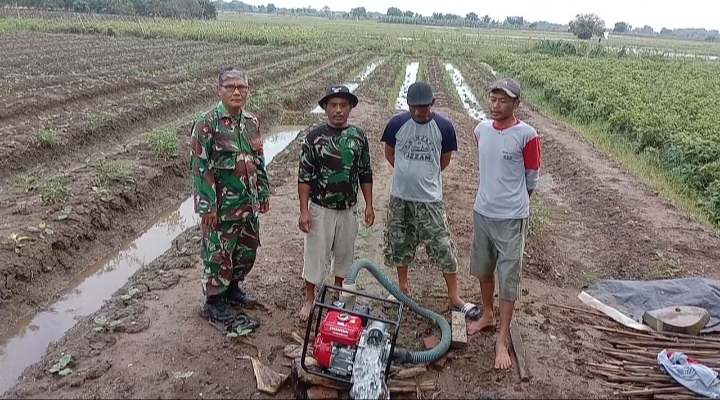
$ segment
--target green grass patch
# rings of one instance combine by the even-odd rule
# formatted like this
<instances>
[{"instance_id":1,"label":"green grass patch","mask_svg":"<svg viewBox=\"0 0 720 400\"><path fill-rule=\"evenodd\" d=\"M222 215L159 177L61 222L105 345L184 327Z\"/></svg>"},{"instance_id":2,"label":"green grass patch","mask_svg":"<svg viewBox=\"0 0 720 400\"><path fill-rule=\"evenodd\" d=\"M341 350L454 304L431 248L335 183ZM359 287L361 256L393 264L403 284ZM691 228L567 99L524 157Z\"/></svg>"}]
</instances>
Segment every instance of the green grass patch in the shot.
<instances>
[{"instance_id":1,"label":"green grass patch","mask_svg":"<svg viewBox=\"0 0 720 400\"><path fill-rule=\"evenodd\" d=\"M148 143L153 153L157 156L163 158L169 158L177 156L178 153L179 141L176 131L174 129L168 128L169 129L156 130L147 134Z\"/></svg>"},{"instance_id":2,"label":"green grass patch","mask_svg":"<svg viewBox=\"0 0 720 400\"><path fill-rule=\"evenodd\" d=\"M66 200L70 191L64 175L58 175L48 179L43 186L41 190L41 199L47 203L61 203Z\"/></svg>"},{"instance_id":3,"label":"green grass patch","mask_svg":"<svg viewBox=\"0 0 720 400\"><path fill-rule=\"evenodd\" d=\"M124 164L117 162L110 162L103 160L99 160L94 165L96 174L101 186L106 187L114 183L129 183L134 182L134 176L135 170L134 166Z\"/></svg>"}]
</instances>

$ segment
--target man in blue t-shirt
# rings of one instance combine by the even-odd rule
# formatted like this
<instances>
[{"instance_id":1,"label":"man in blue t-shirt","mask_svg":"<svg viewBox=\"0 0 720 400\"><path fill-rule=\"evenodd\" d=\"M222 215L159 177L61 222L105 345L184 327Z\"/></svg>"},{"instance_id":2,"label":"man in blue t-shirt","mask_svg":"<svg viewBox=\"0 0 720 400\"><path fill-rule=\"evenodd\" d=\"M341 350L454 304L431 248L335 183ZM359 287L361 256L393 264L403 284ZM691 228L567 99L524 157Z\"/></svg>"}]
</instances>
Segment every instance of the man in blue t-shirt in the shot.
<instances>
[{"instance_id":1,"label":"man in blue t-shirt","mask_svg":"<svg viewBox=\"0 0 720 400\"><path fill-rule=\"evenodd\" d=\"M417 82L408 87L407 100L409 111L396 115L388 122L381 139L385 144L385 156L394 169L386 226L384 255L386 266L397 268L400 291L409 296L408 267L414 260L417 246L423 243L431 263L442 271L447 285L451 310L462 312L471 319L479 319L480 311L476 305L464 302L459 296L456 273L457 269L456 249L451 239L443 202L442 181L442 171L449 165L453 151L457 151L457 141L455 129L450 120L432 111L435 100L431 87L426 82Z\"/></svg>"}]
</instances>

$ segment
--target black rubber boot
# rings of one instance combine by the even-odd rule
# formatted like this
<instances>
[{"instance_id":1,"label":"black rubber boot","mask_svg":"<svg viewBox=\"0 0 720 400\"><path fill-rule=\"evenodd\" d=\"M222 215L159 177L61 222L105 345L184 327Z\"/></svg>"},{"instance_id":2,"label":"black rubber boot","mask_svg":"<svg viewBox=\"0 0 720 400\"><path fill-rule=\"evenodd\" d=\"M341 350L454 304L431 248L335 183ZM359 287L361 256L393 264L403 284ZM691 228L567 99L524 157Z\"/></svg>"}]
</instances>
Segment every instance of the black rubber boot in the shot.
<instances>
[{"instance_id":1,"label":"black rubber boot","mask_svg":"<svg viewBox=\"0 0 720 400\"><path fill-rule=\"evenodd\" d=\"M232 280L225 294L225 301L229 304L235 306L243 305L248 306L256 304L256 299L252 296L243 291L239 286L239 280Z\"/></svg>"},{"instance_id":2,"label":"black rubber boot","mask_svg":"<svg viewBox=\"0 0 720 400\"><path fill-rule=\"evenodd\" d=\"M234 317L232 313L228 309L226 305L223 301L223 295L215 295L208 297L204 306L204 312L211 320L223 322L232 320Z\"/></svg>"}]
</instances>

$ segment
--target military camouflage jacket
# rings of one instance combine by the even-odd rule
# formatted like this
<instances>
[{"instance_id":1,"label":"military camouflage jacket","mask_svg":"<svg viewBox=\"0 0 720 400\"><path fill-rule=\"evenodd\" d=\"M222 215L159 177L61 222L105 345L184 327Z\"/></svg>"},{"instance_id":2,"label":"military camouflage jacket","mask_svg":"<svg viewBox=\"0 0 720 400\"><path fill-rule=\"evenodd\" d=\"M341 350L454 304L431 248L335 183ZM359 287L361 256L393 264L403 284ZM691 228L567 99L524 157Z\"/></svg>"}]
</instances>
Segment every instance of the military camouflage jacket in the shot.
<instances>
[{"instance_id":1,"label":"military camouflage jacket","mask_svg":"<svg viewBox=\"0 0 720 400\"><path fill-rule=\"evenodd\" d=\"M203 214L215 210L220 221L240 220L252 213L258 212L260 203L266 201L269 196L269 180L266 169L262 140L262 130L258 118L246 111L236 116L231 116L224 104L220 103L215 107L197 118L194 122L191 135L191 167L193 171L193 191L195 212Z\"/></svg>"},{"instance_id":2,"label":"military camouflage jacket","mask_svg":"<svg viewBox=\"0 0 720 400\"><path fill-rule=\"evenodd\" d=\"M372 174L368 141L364 132L359 128L351 125L343 131L324 124L309 132L301 148L298 182L302 184L307 184L311 186L311 201L321 206L332 209L341 210L349 208L357 204L357 197L359 184L372 183Z\"/></svg>"}]
</instances>

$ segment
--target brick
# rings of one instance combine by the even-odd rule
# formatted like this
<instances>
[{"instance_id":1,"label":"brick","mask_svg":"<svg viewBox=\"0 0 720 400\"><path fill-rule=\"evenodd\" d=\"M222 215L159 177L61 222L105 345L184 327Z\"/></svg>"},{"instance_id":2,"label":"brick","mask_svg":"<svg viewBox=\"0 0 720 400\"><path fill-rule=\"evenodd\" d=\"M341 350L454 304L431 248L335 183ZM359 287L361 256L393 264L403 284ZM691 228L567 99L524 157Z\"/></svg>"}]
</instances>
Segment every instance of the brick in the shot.
<instances>
[{"instance_id":1,"label":"brick","mask_svg":"<svg viewBox=\"0 0 720 400\"><path fill-rule=\"evenodd\" d=\"M320 386L313 386L307 390L307 399L311 400L322 399L339 399L338 390Z\"/></svg>"},{"instance_id":2,"label":"brick","mask_svg":"<svg viewBox=\"0 0 720 400\"><path fill-rule=\"evenodd\" d=\"M426 337L422 340L426 349L431 349L435 347L439 344L439 339L433 335ZM437 360L431 363L435 367L439 369L443 369L445 364L448 358L444 355L444 356Z\"/></svg>"}]
</instances>

